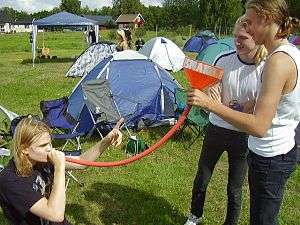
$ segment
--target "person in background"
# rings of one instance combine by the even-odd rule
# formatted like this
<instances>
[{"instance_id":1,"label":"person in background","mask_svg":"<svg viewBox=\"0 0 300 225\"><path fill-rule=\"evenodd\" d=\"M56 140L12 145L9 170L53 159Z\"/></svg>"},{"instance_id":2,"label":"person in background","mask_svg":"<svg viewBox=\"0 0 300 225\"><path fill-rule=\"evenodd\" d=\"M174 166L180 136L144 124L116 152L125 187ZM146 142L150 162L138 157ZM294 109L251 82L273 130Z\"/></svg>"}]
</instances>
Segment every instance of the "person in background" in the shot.
<instances>
[{"instance_id":1,"label":"person in background","mask_svg":"<svg viewBox=\"0 0 300 225\"><path fill-rule=\"evenodd\" d=\"M91 28L88 33L89 38L89 42L91 46L92 45L96 43L96 34L94 28Z\"/></svg>"},{"instance_id":2,"label":"person in background","mask_svg":"<svg viewBox=\"0 0 300 225\"><path fill-rule=\"evenodd\" d=\"M13 142L13 159L10 160L7 167L0 172L0 204L4 213L10 222L10 224L19 225L69 225L70 223L65 218L66 193L65 192L65 169L82 169L86 166L66 162L64 153L53 148L51 142L49 127L44 123L30 116L21 120L18 124L14 133ZM79 156L73 158L84 160L94 161L110 146L118 146L122 140L122 135L119 129L123 119L121 119L110 133L88 150Z\"/></svg>"},{"instance_id":3,"label":"person in background","mask_svg":"<svg viewBox=\"0 0 300 225\"><path fill-rule=\"evenodd\" d=\"M212 112L209 117L209 124L205 136L199 161L198 168L193 187L190 215L185 225L194 225L199 224L202 220L206 191L208 185L216 164L223 153L227 150L228 156L228 170L229 172L227 186L227 213L224 225L237 225L241 208L242 196L242 188L247 170L247 163L246 158L248 153L247 144L248 135L225 121ZM224 75L220 84L210 89L211 94L217 96L222 104L233 107L237 110L251 113L257 90L257 81L261 73L264 64L263 60L267 53L264 46L256 45L253 39L246 31L244 26L245 22L245 16L241 16L237 21L234 27L234 39L236 50L223 54L216 59L214 65L224 69Z\"/></svg>"},{"instance_id":4,"label":"person in background","mask_svg":"<svg viewBox=\"0 0 300 225\"><path fill-rule=\"evenodd\" d=\"M140 48L142 48L145 43L145 41L140 37L139 36L135 43L136 49L137 52Z\"/></svg>"},{"instance_id":5,"label":"person in background","mask_svg":"<svg viewBox=\"0 0 300 225\"><path fill-rule=\"evenodd\" d=\"M120 29L118 29L117 32L117 45L116 47L117 51L121 51L129 49L126 36L124 30Z\"/></svg>"},{"instance_id":6,"label":"person in background","mask_svg":"<svg viewBox=\"0 0 300 225\"><path fill-rule=\"evenodd\" d=\"M130 30L127 26L125 29L124 27L124 31L128 46L129 50L130 49L132 48L131 43L132 39L132 35Z\"/></svg>"},{"instance_id":7,"label":"person in background","mask_svg":"<svg viewBox=\"0 0 300 225\"><path fill-rule=\"evenodd\" d=\"M250 225L277 225L280 208L283 198L285 186L288 179L296 168L297 148L294 137L296 128L300 119L300 52L298 48L288 42L287 38L295 29L299 28L299 20L289 16L287 3L283 0L248 0L246 3L246 11L247 31L253 38L256 44L264 44L268 51L268 54L261 78L258 83L258 95L253 114L248 114L234 110L227 106L221 103L215 98L211 98L206 94L198 90L194 89L188 92L188 104L198 106L217 115L224 120L241 130L249 134L248 144L249 152L247 160L249 168L248 177L250 192Z\"/></svg>"}]
</instances>

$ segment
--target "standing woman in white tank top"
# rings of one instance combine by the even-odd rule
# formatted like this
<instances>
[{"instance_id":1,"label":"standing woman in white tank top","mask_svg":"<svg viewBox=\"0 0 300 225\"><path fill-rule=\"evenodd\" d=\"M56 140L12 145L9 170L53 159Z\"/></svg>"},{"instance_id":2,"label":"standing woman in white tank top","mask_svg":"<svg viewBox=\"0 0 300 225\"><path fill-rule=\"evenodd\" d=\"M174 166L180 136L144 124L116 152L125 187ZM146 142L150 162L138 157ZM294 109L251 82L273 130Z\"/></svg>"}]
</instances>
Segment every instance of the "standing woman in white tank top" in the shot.
<instances>
[{"instance_id":1,"label":"standing woman in white tank top","mask_svg":"<svg viewBox=\"0 0 300 225\"><path fill-rule=\"evenodd\" d=\"M294 130L299 122L300 116L300 51L288 42L287 38L299 25L299 20L295 18L289 17L287 3L283 0L248 0L246 4L247 30L253 37L256 44L264 44L269 53L263 72L261 80L259 83L260 89L259 93L253 114L247 114L233 110L224 105L220 104L218 100L210 98L204 93L198 90L191 90L188 94L188 104L199 106L218 115L218 116L240 129L250 134L248 145L250 150L248 158L249 172L248 178L250 190L250 225L278 225L278 216L286 182L290 175L296 167L296 157L297 153L294 138Z\"/></svg>"},{"instance_id":2,"label":"standing woman in white tank top","mask_svg":"<svg viewBox=\"0 0 300 225\"><path fill-rule=\"evenodd\" d=\"M248 167L247 163L248 147L248 134L242 132L213 113L209 113L209 124L206 130L203 142L196 175L194 179L192 194L190 214L184 225L193 225L200 224L204 217L203 214L207 188L214 171L215 166L222 155L226 150L228 158L227 199L227 210L224 225L237 225L242 204L242 188L247 172ZM215 59L214 65L224 69L224 75L220 83L215 87L210 88L209 92L219 97L223 104L230 105L237 110L248 112L253 110L253 106L257 93L257 82L261 75L265 57L267 53L264 45L256 45L254 41L245 28L245 17L244 15L239 18L235 24L233 33L236 50L224 53L219 56Z\"/></svg>"}]
</instances>

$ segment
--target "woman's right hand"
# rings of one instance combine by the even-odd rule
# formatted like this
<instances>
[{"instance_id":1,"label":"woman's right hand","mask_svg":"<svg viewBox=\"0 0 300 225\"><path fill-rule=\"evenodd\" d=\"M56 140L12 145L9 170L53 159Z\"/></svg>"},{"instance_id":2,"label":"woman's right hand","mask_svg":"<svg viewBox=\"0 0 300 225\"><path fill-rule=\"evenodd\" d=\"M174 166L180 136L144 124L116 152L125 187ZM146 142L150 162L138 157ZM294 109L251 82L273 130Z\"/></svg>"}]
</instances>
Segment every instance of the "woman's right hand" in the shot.
<instances>
[{"instance_id":1,"label":"woman's right hand","mask_svg":"<svg viewBox=\"0 0 300 225\"><path fill-rule=\"evenodd\" d=\"M65 167L65 154L61 151L56 150L53 148L48 154L48 160L53 164L55 168L58 168L59 167L64 169Z\"/></svg>"}]
</instances>

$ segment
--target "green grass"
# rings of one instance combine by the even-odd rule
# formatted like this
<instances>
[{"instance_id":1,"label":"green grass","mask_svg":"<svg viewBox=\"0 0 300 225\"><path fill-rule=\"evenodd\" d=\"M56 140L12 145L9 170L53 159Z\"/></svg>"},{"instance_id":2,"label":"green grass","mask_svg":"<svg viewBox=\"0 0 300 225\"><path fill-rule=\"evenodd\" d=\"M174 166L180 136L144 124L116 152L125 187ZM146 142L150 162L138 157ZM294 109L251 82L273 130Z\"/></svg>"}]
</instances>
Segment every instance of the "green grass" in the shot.
<instances>
[{"instance_id":1,"label":"green grass","mask_svg":"<svg viewBox=\"0 0 300 225\"><path fill-rule=\"evenodd\" d=\"M187 129L184 134L177 139L173 138L157 151L149 156L127 166L115 168L89 168L83 171L77 171L73 173L86 185L81 188L75 182L71 182L67 191L67 205L66 216L73 224L92 225L160 225L183 224L189 208L192 186L202 143L201 137L190 147L190 141L193 134ZM50 48L50 54L58 56L58 59L66 59L59 62L39 63L33 69L30 62L31 56L28 34L0 35L0 79L1 83L0 100L1 105L21 115L31 113L40 115L39 104L41 100L56 98L69 95L80 78L64 78L65 74L72 63L72 59L81 53L85 46L82 32L59 32L55 33L44 33L45 46ZM223 224L226 210L227 157L225 153L217 165L208 189L207 200L205 206L205 224ZM280 217L281 225L300 225L300 170L299 166L288 182ZM149 144L153 144L165 134L169 128L147 130L139 133ZM125 159L124 149L125 141L122 147L107 150L99 160L104 161ZM247 182L244 186L244 196L240 224L248 224L249 208L249 192ZM175 77L184 86L188 85L182 72L176 72ZM84 141L83 145L85 149L97 142L97 137ZM169 37L182 47L184 40L180 37L175 37L171 33ZM9 225L3 214L0 209L0 225ZM152 38L155 33L148 33L144 40ZM101 35L107 40L108 31ZM39 34L39 47L43 36Z\"/></svg>"}]
</instances>

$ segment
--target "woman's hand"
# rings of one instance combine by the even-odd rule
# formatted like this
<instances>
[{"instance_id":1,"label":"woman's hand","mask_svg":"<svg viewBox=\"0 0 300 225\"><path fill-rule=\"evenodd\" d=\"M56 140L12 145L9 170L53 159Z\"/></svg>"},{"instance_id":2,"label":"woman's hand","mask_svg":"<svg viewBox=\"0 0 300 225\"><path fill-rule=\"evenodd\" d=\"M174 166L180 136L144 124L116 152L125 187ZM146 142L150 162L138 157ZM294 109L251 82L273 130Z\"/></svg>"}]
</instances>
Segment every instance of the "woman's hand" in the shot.
<instances>
[{"instance_id":1,"label":"woman's hand","mask_svg":"<svg viewBox=\"0 0 300 225\"><path fill-rule=\"evenodd\" d=\"M124 121L124 118L121 118L117 123L113 129L104 137L102 141L109 145L111 145L115 147L120 145L122 141L122 134L120 130L120 128Z\"/></svg>"},{"instance_id":2,"label":"woman's hand","mask_svg":"<svg viewBox=\"0 0 300 225\"><path fill-rule=\"evenodd\" d=\"M48 152L47 156L49 161L53 164L55 168L58 168L65 169L65 154L62 152L54 149L54 148L49 152Z\"/></svg>"},{"instance_id":3,"label":"woman's hand","mask_svg":"<svg viewBox=\"0 0 300 225\"><path fill-rule=\"evenodd\" d=\"M197 89L191 89L191 90L187 92L187 104L192 105L198 106L204 109L209 111L212 100L208 95L201 91Z\"/></svg>"},{"instance_id":4,"label":"woman's hand","mask_svg":"<svg viewBox=\"0 0 300 225\"><path fill-rule=\"evenodd\" d=\"M218 85L216 85L212 87L211 86L208 90L208 96L214 100L220 102L220 103L222 102L221 93L221 87L218 83Z\"/></svg>"},{"instance_id":5,"label":"woman's hand","mask_svg":"<svg viewBox=\"0 0 300 225\"><path fill-rule=\"evenodd\" d=\"M249 100L249 101L242 103L243 112L250 114L253 114L255 105L256 103L257 102L253 100Z\"/></svg>"}]
</instances>

